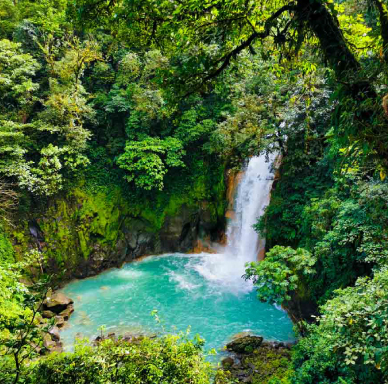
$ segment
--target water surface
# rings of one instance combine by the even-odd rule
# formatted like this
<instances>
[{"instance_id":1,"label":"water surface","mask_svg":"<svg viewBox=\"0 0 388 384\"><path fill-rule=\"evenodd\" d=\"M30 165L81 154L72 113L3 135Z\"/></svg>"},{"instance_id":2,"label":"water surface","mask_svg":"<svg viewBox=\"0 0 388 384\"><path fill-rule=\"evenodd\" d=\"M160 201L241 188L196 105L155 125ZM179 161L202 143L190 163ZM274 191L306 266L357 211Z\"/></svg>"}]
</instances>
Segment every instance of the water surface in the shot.
<instances>
[{"instance_id":1,"label":"water surface","mask_svg":"<svg viewBox=\"0 0 388 384\"><path fill-rule=\"evenodd\" d=\"M206 349L221 349L234 334L246 331L277 341L289 341L293 339L292 324L286 313L270 305L259 302L251 284L241 279L239 275L232 275L223 271L229 272L233 261L225 254L202 254L193 255L177 254L149 257L142 260L124 265L122 269L112 269L92 278L71 282L62 291L75 301L75 311L70 319L68 327L60 333L66 349L70 349L76 337L87 337L93 340L99 333L98 328L103 325L107 328L105 332L127 333L148 333L163 332L150 312L156 309L166 332L185 331L190 325L192 334L199 333L206 341Z\"/></svg>"}]
</instances>

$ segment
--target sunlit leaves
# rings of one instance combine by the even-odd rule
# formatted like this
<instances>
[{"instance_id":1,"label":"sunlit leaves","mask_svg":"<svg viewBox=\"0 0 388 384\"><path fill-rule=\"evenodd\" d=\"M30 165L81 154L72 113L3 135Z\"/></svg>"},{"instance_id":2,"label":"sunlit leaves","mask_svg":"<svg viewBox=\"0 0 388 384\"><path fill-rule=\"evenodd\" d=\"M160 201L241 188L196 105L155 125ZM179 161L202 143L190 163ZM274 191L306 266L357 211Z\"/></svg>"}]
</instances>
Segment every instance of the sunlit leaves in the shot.
<instances>
[{"instance_id":1,"label":"sunlit leaves","mask_svg":"<svg viewBox=\"0 0 388 384\"><path fill-rule=\"evenodd\" d=\"M259 262L253 262L248 264L244 278L252 280L256 288L259 300L265 302L281 304L290 300L292 292L298 288L301 277L317 273L313 267L317 261L307 250L300 248L295 250L289 247L275 246L267 253L265 259Z\"/></svg>"},{"instance_id":2,"label":"sunlit leaves","mask_svg":"<svg viewBox=\"0 0 388 384\"><path fill-rule=\"evenodd\" d=\"M85 120L93 118L93 110L87 103L87 93L80 82L86 67L90 62L102 59L94 41L81 42L75 38L64 44L67 48L62 58L56 59L57 51L53 52L43 45L41 47L52 76L49 80L49 86L50 92L46 99L40 101L44 108L29 124L11 121L2 121L0 135L0 151L9 154L8 158L1 161L0 170L3 174L16 178L20 187L34 193L49 196L54 194L63 187L63 173L76 170L89 162L83 153L86 149L87 142L90 137L90 132L83 127ZM29 117L22 115L27 113L26 105L38 99L34 94L38 89L38 85L33 83L31 79L39 67L37 63L30 55L21 53L19 45L2 40L0 48L4 69L1 81L4 91L8 91L8 99L2 100L4 106L13 99L19 103L19 113L24 121ZM46 145L38 139L42 132L49 133L55 141L55 145L49 141ZM36 151L31 154L31 146ZM11 116L16 121L18 116Z\"/></svg>"},{"instance_id":3,"label":"sunlit leaves","mask_svg":"<svg viewBox=\"0 0 388 384\"><path fill-rule=\"evenodd\" d=\"M170 137L163 140L149 137L140 141L131 141L127 142L124 153L117 160L118 165L127 172L126 179L130 182L134 182L137 187L147 190L156 189L162 190L164 185L163 181L169 167L182 167L184 164L181 159L185 152L181 143L178 139Z\"/></svg>"},{"instance_id":4,"label":"sunlit leaves","mask_svg":"<svg viewBox=\"0 0 388 384\"><path fill-rule=\"evenodd\" d=\"M200 337L189 338L188 334L183 332L176 335L168 335L155 339L140 337L133 342L129 342L122 340L116 342L110 339L106 339L94 347L78 342L73 353L53 354L37 362L31 366L29 376L33 377L31 382L43 384L54 381L63 384L78 382L108 383L112 382L138 384L178 384L186 382L193 384L208 384L211 380L215 373L210 363L205 361L205 356L202 349L204 342Z\"/></svg>"},{"instance_id":5,"label":"sunlit leaves","mask_svg":"<svg viewBox=\"0 0 388 384\"><path fill-rule=\"evenodd\" d=\"M0 41L0 102L12 105L16 102L15 106L26 106L31 100L33 93L39 88L38 84L33 82L32 78L40 67L40 64L30 54L22 52L21 44L12 42L4 39ZM4 110L4 105L1 111L4 113L9 111Z\"/></svg>"}]
</instances>

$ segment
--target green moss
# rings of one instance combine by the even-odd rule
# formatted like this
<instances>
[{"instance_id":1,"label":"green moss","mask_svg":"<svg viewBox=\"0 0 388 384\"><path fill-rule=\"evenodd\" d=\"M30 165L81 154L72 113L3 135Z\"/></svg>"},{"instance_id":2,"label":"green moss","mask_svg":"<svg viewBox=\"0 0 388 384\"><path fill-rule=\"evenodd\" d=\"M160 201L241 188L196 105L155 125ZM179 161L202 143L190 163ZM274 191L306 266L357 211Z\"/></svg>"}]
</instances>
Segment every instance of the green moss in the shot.
<instances>
[{"instance_id":1,"label":"green moss","mask_svg":"<svg viewBox=\"0 0 388 384\"><path fill-rule=\"evenodd\" d=\"M171 182L167 184L165 190L148 194L144 192L134 191L120 183L107 185L103 188L91 188L86 180L79 180L76 185L65 193L48 202L43 203L29 212L29 221L32 214L44 235L44 241L40 244L50 260L54 261L59 270L66 270L71 273L93 254L97 252L99 259L114 258L117 251L118 244L123 244L124 236L123 227L132 232L152 234L155 242L155 249L158 249L159 233L163 227L168 217L195 214L201 210L206 212L206 220L216 224L223 218L226 205L225 201L224 169L222 165L210 170L204 168L196 175L184 180L174 175ZM21 213L20 225L13 230L12 239L16 253L22 255L32 244L25 212Z\"/></svg>"},{"instance_id":2,"label":"green moss","mask_svg":"<svg viewBox=\"0 0 388 384\"><path fill-rule=\"evenodd\" d=\"M101 243L110 243L116 241L118 238L120 218L120 209L123 205L122 197L117 190L112 191L112 195L108 195L102 192L95 194L87 194L83 191L75 189L74 194L78 201L82 201L82 207L77 213L76 219L85 225L80 226L80 232L84 234L85 238L89 238L88 234L91 234L97 237ZM124 207L123 211L125 215L128 207Z\"/></svg>"},{"instance_id":3,"label":"green moss","mask_svg":"<svg viewBox=\"0 0 388 384\"><path fill-rule=\"evenodd\" d=\"M14 227L10 228L6 231L9 235L9 240L12 242L14 251L14 257L16 260L20 260L25 251L28 249L30 241L31 241L31 237L28 226L28 221L22 220L19 226Z\"/></svg>"},{"instance_id":4,"label":"green moss","mask_svg":"<svg viewBox=\"0 0 388 384\"><path fill-rule=\"evenodd\" d=\"M216 384L237 383L242 382L240 377L245 377L253 384L290 384L293 373L291 358L291 351L284 348L275 348L269 345L261 345L260 347L251 351L244 351L249 354L238 355L239 361L235 359L230 362L224 361L221 368L217 373Z\"/></svg>"},{"instance_id":5,"label":"green moss","mask_svg":"<svg viewBox=\"0 0 388 384\"><path fill-rule=\"evenodd\" d=\"M120 213L121 197L115 190L113 197L101 192L94 194L88 193L80 188L76 188L50 205L48 209L38 222L45 236L45 249L50 257L59 263L65 263L69 266L75 266L80 259L87 259L93 251L93 246L97 243L108 246L107 248L113 247L119 236L119 221Z\"/></svg>"},{"instance_id":6,"label":"green moss","mask_svg":"<svg viewBox=\"0 0 388 384\"><path fill-rule=\"evenodd\" d=\"M193 180L193 184L183 185L179 188L175 185L169 185L164 191L157 193L153 202L137 202L140 208L140 216L147 221L154 232L160 231L165 221L166 217L173 217L179 214L183 206L194 211L200 206L205 209L210 216L210 220L215 223L220 219L224 217L226 207L225 194L226 187L224 183L224 166L219 166L211 175L201 174Z\"/></svg>"},{"instance_id":7,"label":"green moss","mask_svg":"<svg viewBox=\"0 0 388 384\"><path fill-rule=\"evenodd\" d=\"M15 261L15 257L13 248L11 243L8 237L1 227L0 228L0 264L6 262L13 262Z\"/></svg>"},{"instance_id":8,"label":"green moss","mask_svg":"<svg viewBox=\"0 0 388 384\"><path fill-rule=\"evenodd\" d=\"M284 350L280 351L275 351L271 349L264 348L260 348L260 350L254 352L251 358L247 361L255 366L255 372L253 376L252 384L268 384L276 379L281 383L289 383L289 379L292 372L289 352Z\"/></svg>"},{"instance_id":9,"label":"green moss","mask_svg":"<svg viewBox=\"0 0 388 384\"><path fill-rule=\"evenodd\" d=\"M252 379L252 384L269 384L282 383L286 384L290 383L290 379L292 372L290 357L290 351L283 349L275 350L272 348L262 347L252 353L253 354L244 359L244 365L248 366L252 365L255 367Z\"/></svg>"}]
</instances>

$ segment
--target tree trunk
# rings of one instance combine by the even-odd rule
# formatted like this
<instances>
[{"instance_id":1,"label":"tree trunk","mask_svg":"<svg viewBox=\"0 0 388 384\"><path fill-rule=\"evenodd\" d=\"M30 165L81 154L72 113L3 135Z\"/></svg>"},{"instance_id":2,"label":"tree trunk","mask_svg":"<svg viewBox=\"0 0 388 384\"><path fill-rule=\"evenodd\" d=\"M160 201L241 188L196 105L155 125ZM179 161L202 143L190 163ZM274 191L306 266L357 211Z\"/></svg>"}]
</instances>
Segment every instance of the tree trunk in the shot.
<instances>
[{"instance_id":1,"label":"tree trunk","mask_svg":"<svg viewBox=\"0 0 388 384\"><path fill-rule=\"evenodd\" d=\"M368 98L377 98L376 92L372 84L368 81L363 80L357 77L361 67L359 63L347 45L337 20L331 14L327 8L323 5L321 0L298 0L296 9L300 20L305 22L318 39L325 58L335 72L337 78L340 83L347 83L345 93L351 95L357 100L362 101Z\"/></svg>"},{"instance_id":2,"label":"tree trunk","mask_svg":"<svg viewBox=\"0 0 388 384\"><path fill-rule=\"evenodd\" d=\"M363 103L368 99L377 100L378 96L371 81L362 79L359 74L361 67L353 54L348 47L340 28L339 24L324 4L322 0L297 0L296 12L299 19L306 24L319 40L321 48L326 60L335 72L338 81L341 85L341 89L342 95L350 97L360 105L360 109L355 120L357 126L348 127L353 130L352 136L356 132L352 140L359 140L362 142L368 142L375 151L380 161L385 161L388 169L387 153L387 143L382 138L382 125L373 123L380 119L373 106L369 108ZM341 103L337 107L337 116L340 116L347 107ZM388 28L386 28L383 33L388 36ZM348 135L346 126L343 134ZM381 0L372 0L378 2Z\"/></svg>"},{"instance_id":3,"label":"tree trunk","mask_svg":"<svg viewBox=\"0 0 388 384\"><path fill-rule=\"evenodd\" d=\"M337 76L343 80L345 74L349 71L359 71L360 65L348 47L337 21L330 13L328 9L324 6L320 0L298 0L297 5L297 11L299 19L307 23L308 26L314 33L319 40L321 48L327 61L335 71Z\"/></svg>"},{"instance_id":4,"label":"tree trunk","mask_svg":"<svg viewBox=\"0 0 388 384\"><path fill-rule=\"evenodd\" d=\"M20 372L19 352L14 353L14 357L16 369L16 374L14 379L13 384L17 384L19 380Z\"/></svg>"},{"instance_id":5,"label":"tree trunk","mask_svg":"<svg viewBox=\"0 0 388 384\"><path fill-rule=\"evenodd\" d=\"M382 2L379 0L373 0L378 10L379 14L380 21L381 35L383 43L383 53L385 62L388 64L388 13L387 6L384 6Z\"/></svg>"}]
</instances>

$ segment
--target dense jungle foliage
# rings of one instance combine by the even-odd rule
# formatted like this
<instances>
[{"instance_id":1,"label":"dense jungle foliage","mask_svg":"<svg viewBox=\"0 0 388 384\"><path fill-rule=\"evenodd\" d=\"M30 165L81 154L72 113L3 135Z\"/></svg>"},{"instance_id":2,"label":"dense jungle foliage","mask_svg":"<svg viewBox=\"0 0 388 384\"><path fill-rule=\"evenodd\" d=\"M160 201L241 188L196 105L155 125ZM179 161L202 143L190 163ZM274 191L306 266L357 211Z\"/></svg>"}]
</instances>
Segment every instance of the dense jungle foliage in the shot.
<instances>
[{"instance_id":1,"label":"dense jungle foliage","mask_svg":"<svg viewBox=\"0 0 388 384\"><path fill-rule=\"evenodd\" d=\"M17 215L77 187L91 192L119 190L137 204L183 193L195 202L220 197L216 186L226 170L240 170L245 158L262 153L279 152L281 164L269 207L255 228L267 237L267 255L264 261L247 266L245 278L254 280L260 300L284 305L294 317L300 333L286 377L272 379L268 383L317 384L351 384L388 383L388 31L388 5L386 0L106 0L0 0L0 383L209 383L215 373L204 359L201 340L179 335L133 344L107 341L94 348L80 344L74 353L44 355L43 339L53 323L42 323L39 312L51 283L46 253L34 248L22 253L13 246L10 235ZM227 382L227 372L218 372L218 383Z\"/></svg>"}]
</instances>

